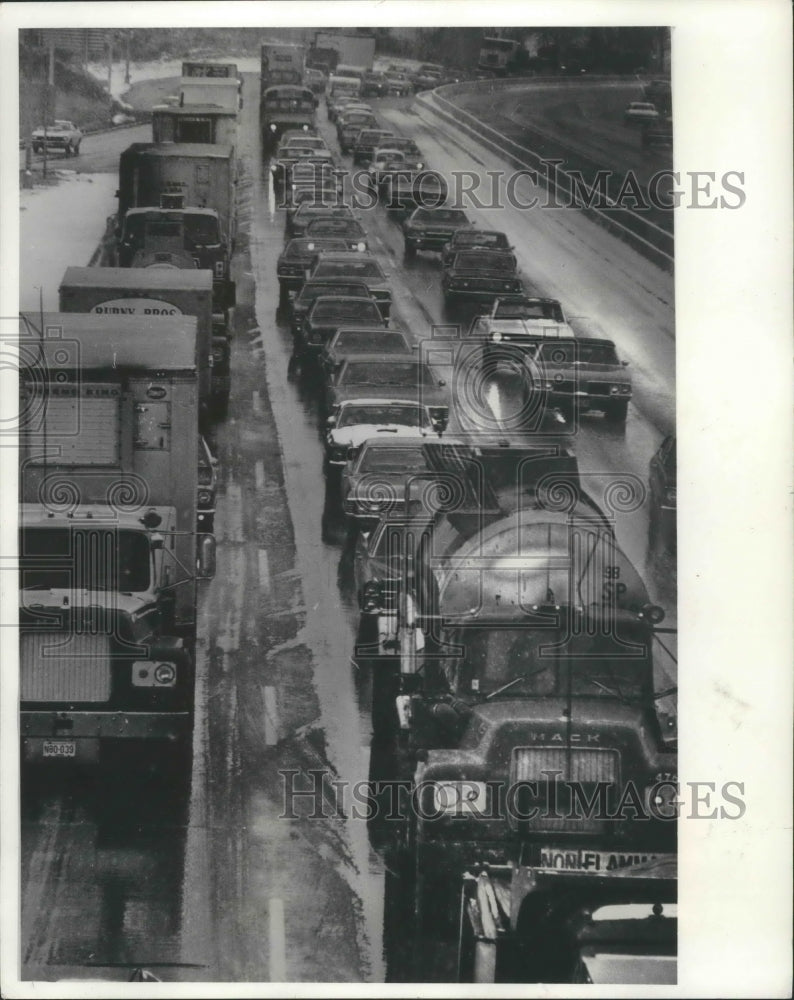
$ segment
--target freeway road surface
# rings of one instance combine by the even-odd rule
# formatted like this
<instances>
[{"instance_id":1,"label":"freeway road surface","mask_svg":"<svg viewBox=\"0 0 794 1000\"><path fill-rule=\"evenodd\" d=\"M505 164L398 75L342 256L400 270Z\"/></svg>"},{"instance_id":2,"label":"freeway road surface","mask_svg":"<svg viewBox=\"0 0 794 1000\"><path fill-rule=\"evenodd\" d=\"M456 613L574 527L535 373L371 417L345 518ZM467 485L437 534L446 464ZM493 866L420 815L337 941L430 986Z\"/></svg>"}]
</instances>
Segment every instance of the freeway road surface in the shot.
<instances>
[{"instance_id":1,"label":"freeway road surface","mask_svg":"<svg viewBox=\"0 0 794 1000\"><path fill-rule=\"evenodd\" d=\"M332 498L325 497L315 384L289 372L290 332L277 311L276 260L283 244L283 220L272 199L259 145L256 101L246 101L240 131L239 235L234 266L238 291L232 359L233 387L228 416L209 436L221 473L217 514L218 570L201 592L196 728L190 769L163 775L159 785L141 787L142 761L120 757L102 771L24 775L22 827L22 956L24 978L126 978L130 967L145 966L165 980L377 982L401 977L384 945L384 925L400 938L385 904L389 875L381 844L349 809L337 783L365 781L371 769L370 674L353 656L358 616ZM673 425L674 330L671 279L575 213L523 213L506 207L482 220L513 235L528 287L559 297L581 325L611 335L635 369L637 392L624 437L606 430L597 416L585 421L576 443L581 466L592 473L630 472L644 481L649 457ZM395 319L419 341L445 317L436 259L423 255L404 266L400 230L378 208L361 216L377 254L391 274ZM430 163L442 169L499 167L470 141L464 149L434 123L393 100L381 112L401 132L415 137ZM647 579L654 596L674 615L673 567L647 547L647 507L619 517L617 535ZM132 138L130 131L97 138L81 155L106 166ZM521 388L508 373L493 380L492 409L509 414ZM297 800L289 792L310 789L313 796ZM321 131L336 144L321 110Z\"/></svg>"}]
</instances>

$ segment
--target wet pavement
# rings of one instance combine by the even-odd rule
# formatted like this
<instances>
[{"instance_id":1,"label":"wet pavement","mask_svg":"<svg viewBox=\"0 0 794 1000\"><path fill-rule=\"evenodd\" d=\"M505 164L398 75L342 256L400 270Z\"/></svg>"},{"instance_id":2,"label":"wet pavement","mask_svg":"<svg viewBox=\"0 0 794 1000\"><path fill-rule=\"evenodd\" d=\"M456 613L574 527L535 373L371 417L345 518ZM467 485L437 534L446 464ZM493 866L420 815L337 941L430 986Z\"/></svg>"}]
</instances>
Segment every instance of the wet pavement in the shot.
<instances>
[{"instance_id":1,"label":"wet pavement","mask_svg":"<svg viewBox=\"0 0 794 1000\"><path fill-rule=\"evenodd\" d=\"M283 222L273 204L259 147L256 100L246 100L240 131L239 233L234 265L238 289L232 359L233 384L228 416L214 427L209 443L219 462L217 577L201 586L196 717L192 759L161 772L161 763L130 752L92 771L62 770L24 776L22 827L22 978L127 978L130 969L142 965L168 981L298 981L377 982L401 979L401 949L410 919L382 843L344 808L331 782L363 782L381 766L372 749L369 667L353 660L358 618L338 510L325 491L315 383L289 371L290 335L277 309L276 260L283 245ZM377 208L362 219L376 253L391 276L395 319L420 340L432 324L445 321L437 258L422 256L403 266L401 231ZM648 460L661 438L661 429L638 408L631 412L624 439L608 435L595 417L584 425L576 445L582 467L597 472L630 471L645 480ZM643 508L620 518L617 536L648 578L649 588L674 612L669 563L647 550L647 511ZM414 135L432 164L459 154L399 102L389 102L401 131ZM519 389L508 375L496 381L491 398L494 411L509 413ZM336 144L321 109L322 131ZM288 797L286 791L312 791L312 796ZM248 76L245 93L253 95L256 81Z\"/></svg>"}]
</instances>

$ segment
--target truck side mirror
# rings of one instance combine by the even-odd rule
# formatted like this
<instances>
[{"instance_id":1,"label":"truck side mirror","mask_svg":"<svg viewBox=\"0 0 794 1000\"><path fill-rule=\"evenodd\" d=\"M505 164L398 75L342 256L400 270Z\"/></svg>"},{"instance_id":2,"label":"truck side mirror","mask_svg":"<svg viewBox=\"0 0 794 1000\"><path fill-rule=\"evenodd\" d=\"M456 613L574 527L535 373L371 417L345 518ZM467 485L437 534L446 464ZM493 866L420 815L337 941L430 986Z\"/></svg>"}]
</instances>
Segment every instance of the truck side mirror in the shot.
<instances>
[{"instance_id":1,"label":"truck side mirror","mask_svg":"<svg viewBox=\"0 0 794 1000\"><path fill-rule=\"evenodd\" d=\"M215 576L216 568L216 541L213 535L206 534L198 535L198 563L197 576L201 579L211 579Z\"/></svg>"}]
</instances>

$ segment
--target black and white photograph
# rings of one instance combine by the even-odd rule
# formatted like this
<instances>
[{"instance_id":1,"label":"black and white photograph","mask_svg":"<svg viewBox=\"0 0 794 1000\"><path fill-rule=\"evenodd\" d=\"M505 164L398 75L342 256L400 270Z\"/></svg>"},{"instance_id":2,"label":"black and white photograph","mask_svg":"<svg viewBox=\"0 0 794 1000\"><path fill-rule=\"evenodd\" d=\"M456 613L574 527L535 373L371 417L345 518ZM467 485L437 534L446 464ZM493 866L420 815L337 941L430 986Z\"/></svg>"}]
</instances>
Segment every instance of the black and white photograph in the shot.
<instances>
[{"instance_id":1,"label":"black and white photograph","mask_svg":"<svg viewBox=\"0 0 794 1000\"><path fill-rule=\"evenodd\" d=\"M391 3L11 4L0 13L4 59L3 212L2 364L3 566L3 995L226 995L370 995L550 995L786 996L790 987L791 779L791 12L785 4L569 3L554 5ZM759 115L763 95L780 91L775 115Z\"/></svg>"}]
</instances>

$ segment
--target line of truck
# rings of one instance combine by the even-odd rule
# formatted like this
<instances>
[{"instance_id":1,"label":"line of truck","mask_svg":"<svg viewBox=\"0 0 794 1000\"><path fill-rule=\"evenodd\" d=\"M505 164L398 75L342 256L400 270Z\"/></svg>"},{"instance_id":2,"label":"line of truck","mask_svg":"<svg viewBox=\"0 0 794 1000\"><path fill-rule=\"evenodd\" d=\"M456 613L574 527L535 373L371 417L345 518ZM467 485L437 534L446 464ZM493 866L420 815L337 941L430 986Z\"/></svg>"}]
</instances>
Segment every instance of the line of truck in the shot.
<instances>
[{"instance_id":1,"label":"line of truck","mask_svg":"<svg viewBox=\"0 0 794 1000\"><path fill-rule=\"evenodd\" d=\"M58 313L22 313L19 326L21 412L25 417L20 434L20 602L21 732L23 760L51 764L56 760L98 761L119 747L156 746L163 771L190 760L194 703L197 606L200 582L215 575L215 541L212 534L214 463L202 435L225 411L232 379L229 364L235 290L229 267L235 237L236 135L240 88L234 63L184 63L180 106L155 108L152 143L133 143L119 158L118 214L111 219L99 267L69 267L62 278Z\"/></svg>"}]
</instances>

